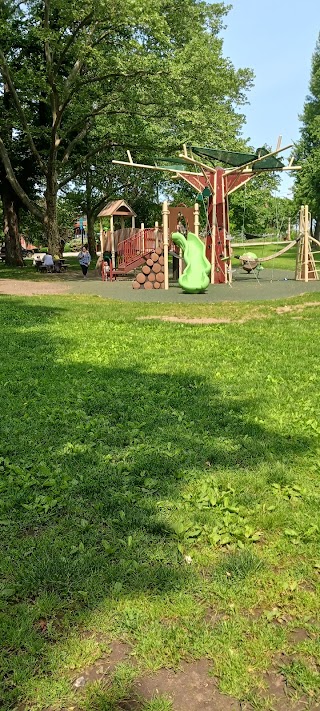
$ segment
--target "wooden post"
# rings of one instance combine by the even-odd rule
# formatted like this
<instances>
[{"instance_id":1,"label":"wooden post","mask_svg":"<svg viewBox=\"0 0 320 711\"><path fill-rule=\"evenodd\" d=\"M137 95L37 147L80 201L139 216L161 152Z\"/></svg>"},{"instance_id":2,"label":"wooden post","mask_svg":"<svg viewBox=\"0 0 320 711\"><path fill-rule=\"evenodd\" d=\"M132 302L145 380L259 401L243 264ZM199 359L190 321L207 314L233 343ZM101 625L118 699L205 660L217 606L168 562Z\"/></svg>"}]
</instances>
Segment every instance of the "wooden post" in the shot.
<instances>
[{"instance_id":1,"label":"wooden post","mask_svg":"<svg viewBox=\"0 0 320 711\"><path fill-rule=\"evenodd\" d=\"M221 231L223 236L223 246L224 244L223 252L225 258L227 255L227 246L226 242L227 234L227 215L226 204L224 184L224 180L222 180L222 184L223 216L223 230ZM228 275L227 263L225 263L224 279L225 283L228 283L229 273Z\"/></svg>"},{"instance_id":2,"label":"wooden post","mask_svg":"<svg viewBox=\"0 0 320 711\"><path fill-rule=\"evenodd\" d=\"M102 222L102 218L100 218L100 236L101 254L103 255L104 250L103 237L103 231Z\"/></svg>"},{"instance_id":3,"label":"wooden post","mask_svg":"<svg viewBox=\"0 0 320 711\"><path fill-rule=\"evenodd\" d=\"M183 260L183 253L181 247L179 250L179 263L178 268L179 280L182 275L184 267Z\"/></svg>"},{"instance_id":4,"label":"wooden post","mask_svg":"<svg viewBox=\"0 0 320 711\"><path fill-rule=\"evenodd\" d=\"M135 217L136 216L132 215L132 229L135 229Z\"/></svg>"},{"instance_id":5,"label":"wooden post","mask_svg":"<svg viewBox=\"0 0 320 711\"><path fill-rule=\"evenodd\" d=\"M110 222L111 242L112 262L113 269L114 267L114 270L116 266L115 263L115 251L114 232L114 224L113 215L111 215L110 218Z\"/></svg>"},{"instance_id":6,"label":"wooden post","mask_svg":"<svg viewBox=\"0 0 320 711\"><path fill-rule=\"evenodd\" d=\"M155 230L154 234L155 240L155 247L156 249L159 245L158 228L159 228L158 221L155 221Z\"/></svg>"},{"instance_id":7,"label":"wooden post","mask_svg":"<svg viewBox=\"0 0 320 711\"><path fill-rule=\"evenodd\" d=\"M308 283L308 273L309 253L309 234L308 205L305 205L304 208L304 281Z\"/></svg>"},{"instance_id":8,"label":"wooden post","mask_svg":"<svg viewBox=\"0 0 320 711\"><path fill-rule=\"evenodd\" d=\"M288 221L288 231L287 236L289 242L291 239L291 219L289 216Z\"/></svg>"},{"instance_id":9,"label":"wooden post","mask_svg":"<svg viewBox=\"0 0 320 711\"><path fill-rule=\"evenodd\" d=\"M214 177L214 189L212 198L213 204L212 216L211 233L212 238L211 257L211 284L215 284L215 251L217 223L217 201L216 197L217 191L217 171Z\"/></svg>"},{"instance_id":10,"label":"wooden post","mask_svg":"<svg viewBox=\"0 0 320 711\"><path fill-rule=\"evenodd\" d=\"M232 256L233 252L232 247L230 240L230 236L229 231L226 237L226 245L227 255L229 256L229 260L227 262L227 272L226 270L227 277L227 281L230 286L232 286L232 278L233 280L232 271Z\"/></svg>"},{"instance_id":11,"label":"wooden post","mask_svg":"<svg viewBox=\"0 0 320 711\"><path fill-rule=\"evenodd\" d=\"M199 237L199 205L197 202L194 206L194 228L196 236Z\"/></svg>"},{"instance_id":12,"label":"wooden post","mask_svg":"<svg viewBox=\"0 0 320 711\"><path fill-rule=\"evenodd\" d=\"M144 227L144 223L141 223L140 229L141 231L141 246L142 254L144 254L145 250L145 240Z\"/></svg>"},{"instance_id":13,"label":"wooden post","mask_svg":"<svg viewBox=\"0 0 320 711\"><path fill-rule=\"evenodd\" d=\"M169 229L168 221L169 215L168 202L164 200L163 205L162 213L163 219L163 239L164 261L164 289L167 290L169 289L169 281L168 260L169 247L168 240L168 235Z\"/></svg>"}]
</instances>

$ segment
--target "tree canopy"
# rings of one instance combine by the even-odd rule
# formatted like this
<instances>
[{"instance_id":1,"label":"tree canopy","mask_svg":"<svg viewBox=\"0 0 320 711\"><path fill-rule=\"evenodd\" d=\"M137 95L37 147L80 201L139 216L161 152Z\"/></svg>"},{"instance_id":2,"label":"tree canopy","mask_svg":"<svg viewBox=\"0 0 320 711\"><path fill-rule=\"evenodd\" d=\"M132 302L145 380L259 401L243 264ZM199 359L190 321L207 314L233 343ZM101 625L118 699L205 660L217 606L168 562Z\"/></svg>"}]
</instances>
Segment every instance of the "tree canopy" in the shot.
<instances>
[{"instance_id":1,"label":"tree canopy","mask_svg":"<svg viewBox=\"0 0 320 711\"><path fill-rule=\"evenodd\" d=\"M306 99L302 116L301 138L297 145L297 151L299 159L302 163L303 169L298 175L295 182L295 199L298 204L304 203L309 205L313 217L316 222L316 233L319 239L320 233L320 34L319 36L312 60L310 84L309 87L310 92Z\"/></svg>"},{"instance_id":2,"label":"tree canopy","mask_svg":"<svg viewBox=\"0 0 320 711\"><path fill-rule=\"evenodd\" d=\"M2 173L20 202L42 225L51 251L55 251L59 240L57 199L62 190L73 190L76 183L96 205L111 188L116 190L122 179L120 171L111 166L112 158L123 153L125 146L135 151L139 159L156 149L168 155L184 141L194 140L231 146L236 143L243 121L239 108L243 103L252 80L252 73L246 69L235 70L230 61L224 57L222 40L219 34L228 8L222 3L211 4L194 0L147 0L142 4L134 0L85 0L80 4L72 0L28 0L24 4L3 0L0 17L0 69L2 80L2 103L6 93L10 98L10 121L0 117L0 154ZM13 155L25 149L32 158L37 196L21 180ZM107 180L101 180L101 168L104 164ZM158 182L150 176L150 183Z\"/></svg>"}]
</instances>

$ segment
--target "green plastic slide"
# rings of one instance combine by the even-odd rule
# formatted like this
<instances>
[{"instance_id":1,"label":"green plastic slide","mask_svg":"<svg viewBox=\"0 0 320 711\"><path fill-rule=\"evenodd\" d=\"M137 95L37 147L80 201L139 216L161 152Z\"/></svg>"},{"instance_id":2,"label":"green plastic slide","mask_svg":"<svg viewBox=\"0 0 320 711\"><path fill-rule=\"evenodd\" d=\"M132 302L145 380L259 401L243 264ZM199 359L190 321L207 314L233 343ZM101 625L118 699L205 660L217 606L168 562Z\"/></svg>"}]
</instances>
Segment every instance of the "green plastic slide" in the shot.
<instances>
[{"instance_id":1,"label":"green plastic slide","mask_svg":"<svg viewBox=\"0 0 320 711\"><path fill-rule=\"evenodd\" d=\"M195 234L188 232L187 240L181 233L174 233L171 235L172 241L182 249L186 266L179 280L179 284L184 291L188 293L199 293L204 291L208 286L210 282L209 276L211 269L210 263L205 254L205 245Z\"/></svg>"}]
</instances>

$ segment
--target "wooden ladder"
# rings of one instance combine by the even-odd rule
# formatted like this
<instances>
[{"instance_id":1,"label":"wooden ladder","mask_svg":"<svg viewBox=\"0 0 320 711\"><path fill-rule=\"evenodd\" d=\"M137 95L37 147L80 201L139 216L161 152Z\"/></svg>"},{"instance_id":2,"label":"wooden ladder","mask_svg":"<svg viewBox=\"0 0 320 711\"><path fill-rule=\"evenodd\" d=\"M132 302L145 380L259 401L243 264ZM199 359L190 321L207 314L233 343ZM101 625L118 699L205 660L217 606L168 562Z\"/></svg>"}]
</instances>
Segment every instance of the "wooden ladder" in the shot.
<instances>
[{"instance_id":1,"label":"wooden ladder","mask_svg":"<svg viewBox=\"0 0 320 711\"><path fill-rule=\"evenodd\" d=\"M299 244L297 255L296 266L295 279L307 282L313 280L320 280L311 246L310 226L311 222L311 217L307 205L301 207L300 214L300 232L301 238Z\"/></svg>"}]
</instances>

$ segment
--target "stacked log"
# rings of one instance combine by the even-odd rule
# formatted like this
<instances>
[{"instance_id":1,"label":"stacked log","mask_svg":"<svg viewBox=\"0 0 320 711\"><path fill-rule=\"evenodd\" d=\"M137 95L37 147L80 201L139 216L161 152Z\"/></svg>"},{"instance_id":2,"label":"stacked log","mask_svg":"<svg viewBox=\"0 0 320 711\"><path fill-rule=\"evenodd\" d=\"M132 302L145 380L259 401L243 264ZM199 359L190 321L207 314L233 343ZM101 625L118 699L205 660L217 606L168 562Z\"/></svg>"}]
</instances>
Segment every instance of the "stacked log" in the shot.
<instances>
[{"instance_id":1,"label":"stacked log","mask_svg":"<svg viewBox=\"0 0 320 711\"><path fill-rule=\"evenodd\" d=\"M133 289L164 289L164 258L162 249L158 247L146 258L146 262L142 267L140 272L136 276L133 282Z\"/></svg>"}]
</instances>

